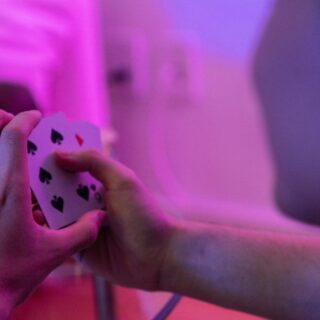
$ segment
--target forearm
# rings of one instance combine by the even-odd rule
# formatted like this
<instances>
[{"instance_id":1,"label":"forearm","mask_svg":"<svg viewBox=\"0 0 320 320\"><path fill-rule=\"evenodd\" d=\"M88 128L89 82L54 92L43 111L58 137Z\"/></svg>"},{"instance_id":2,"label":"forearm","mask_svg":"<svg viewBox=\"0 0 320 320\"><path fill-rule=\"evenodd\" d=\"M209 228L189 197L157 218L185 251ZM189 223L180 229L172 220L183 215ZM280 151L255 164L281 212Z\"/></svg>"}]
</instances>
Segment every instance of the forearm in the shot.
<instances>
[{"instance_id":1,"label":"forearm","mask_svg":"<svg viewBox=\"0 0 320 320\"><path fill-rule=\"evenodd\" d=\"M161 290L176 292L225 307L239 310L274 319L315 319L320 317L320 307L318 301L320 294L320 282L318 275L320 268L320 241L314 238L299 237L267 233L260 233L240 229L228 228L213 225L209 227L201 224L184 224L178 226L173 236L163 268L161 284Z\"/></svg>"}]
</instances>

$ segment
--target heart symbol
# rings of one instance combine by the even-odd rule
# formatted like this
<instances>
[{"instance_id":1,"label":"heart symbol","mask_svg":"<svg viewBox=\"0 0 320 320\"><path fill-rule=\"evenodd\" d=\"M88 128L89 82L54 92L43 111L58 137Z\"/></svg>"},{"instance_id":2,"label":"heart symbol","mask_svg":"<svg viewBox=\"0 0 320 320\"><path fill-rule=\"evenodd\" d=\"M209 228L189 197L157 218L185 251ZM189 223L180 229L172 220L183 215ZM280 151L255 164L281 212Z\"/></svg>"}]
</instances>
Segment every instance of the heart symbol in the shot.
<instances>
[{"instance_id":1,"label":"heart symbol","mask_svg":"<svg viewBox=\"0 0 320 320\"><path fill-rule=\"evenodd\" d=\"M39 178L41 182L46 184L50 184L51 180L52 180L52 176L49 172L44 169L40 167Z\"/></svg>"},{"instance_id":2,"label":"heart symbol","mask_svg":"<svg viewBox=\"0 0 320 320\"><path fill-rule=\"evenodd\" d=\"M63 213L64 203L63 199L60 197L56 196L55 195L51 201L51 205L56 209L62 213Z\"/></svg>"},{"instance_id":3,"label":"heart symbol","mask_svg":"<svg viewBox=\"0 0 320 320\"><path fill-rule=\"evenodd\" d=\"M82 146L84 142L84 139L80 136L77 134L76 133L75 137L79 145Z\"/></svg>"},{"instance_id":4,"label":"heart symbol","mask_svg":"<svg viewBox=\"0 0 320 320\"><path fill-rule=\"evenodd\" d=\"M89 200L89 188L87 186L79 185L78 190L77 188L77 193L79 196L87 201Z\"/></svg>"},{"instance_id":5,"label":"heart symbol","mask_svg":"<svg viewBox=\"0 0 320 320\"><path fill-rule=\"evenodd\" d=\"M52 129L51 134L51 141L55 144L61 145L61 144L64 139L64 138L61 133L60 133L54 129Z\"/></svg>"},{"instance_id":6,"label":"heart symbol","mask_svg":"<svg viewBox=\"0 0 320 320\"><path fill-rule=\"evenodd\" d=\"M38 149L36 145L32 142L28 140L27 143L27 150L28 154L35 155Z\"/></svg>"}]
</instances>

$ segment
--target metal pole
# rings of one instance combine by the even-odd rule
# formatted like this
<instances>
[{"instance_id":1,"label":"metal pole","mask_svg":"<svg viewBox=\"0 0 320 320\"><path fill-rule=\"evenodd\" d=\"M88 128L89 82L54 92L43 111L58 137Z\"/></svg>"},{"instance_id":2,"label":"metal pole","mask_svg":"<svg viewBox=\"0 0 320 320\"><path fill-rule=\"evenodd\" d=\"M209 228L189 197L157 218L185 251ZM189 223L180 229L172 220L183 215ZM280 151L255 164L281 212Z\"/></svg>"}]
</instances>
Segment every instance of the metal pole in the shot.
<instances>
[{"instance_id":1,"label":"metal pole","mask_svg":"<svg viewBox=\"0 0 320 320\"><path fill-rule=\"evenodd\" d=\"M104 279L100 277L94 277L95 296L96 308L97 320L114 320L113 307L113 298L111 285Z\"/></svg>"}]
</instances>

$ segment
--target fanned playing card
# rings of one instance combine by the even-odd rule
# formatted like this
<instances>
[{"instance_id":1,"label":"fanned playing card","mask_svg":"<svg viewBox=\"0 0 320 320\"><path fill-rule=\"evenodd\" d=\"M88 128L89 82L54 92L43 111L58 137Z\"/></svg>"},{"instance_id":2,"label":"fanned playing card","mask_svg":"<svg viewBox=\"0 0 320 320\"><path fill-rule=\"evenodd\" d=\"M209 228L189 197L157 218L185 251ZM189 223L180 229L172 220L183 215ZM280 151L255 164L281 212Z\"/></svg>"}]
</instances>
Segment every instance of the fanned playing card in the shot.
<instances>
[{"instance_id":1,"label":"fanned playing card","mask_svg":"<svg viewBox=\"0 0 320 320\"><path fill-rule=\"evenodd\" d=\"M100 209L104 207L101 194L102 189L102 185L88 173L68 173L58 167L55 163L53 155L55 150L72 151L91 149L102 150L100 131L97 127L85 122L70 122L60 113L43 119L33 131L28 140L28 152L30 183L33 192L46 218L49 227L53 229L58 229L74 223L80 216L89 211L96 209Z\"/></svg>"}]
</instances>

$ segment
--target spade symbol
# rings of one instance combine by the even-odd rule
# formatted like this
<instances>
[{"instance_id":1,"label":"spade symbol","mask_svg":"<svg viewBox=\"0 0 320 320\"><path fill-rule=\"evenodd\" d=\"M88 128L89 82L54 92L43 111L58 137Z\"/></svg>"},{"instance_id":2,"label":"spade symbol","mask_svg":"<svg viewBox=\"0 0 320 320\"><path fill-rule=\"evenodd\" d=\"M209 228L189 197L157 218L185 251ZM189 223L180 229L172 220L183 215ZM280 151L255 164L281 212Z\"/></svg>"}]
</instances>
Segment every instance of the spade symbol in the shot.
<instances>
[{"instance_id":1,"label":"spade symbol","mask_svg":"<svg viewBox=\"0 0 320 320\"><path fill-rule=\"evenodd\" d=\"M77 193L79 196L87 201L89 200L89 188L87 186L79 185L78 190L77 188Z\"/></svg>"},{"instance_id":2,"label":"spade symbol","mask_svg":"<svg viewBox=\"0 0 320 320\"><path fill-rule=\"evenodd\" d=\"M62 213L63 213L64 203L63 199L60 197L56 196L55 195L51 201L51 204L54 208Z\"/></svg>"},{"instance_id":3,"label":"spade symbol","mask_svg":"<svg viewBox=\"0 0 320 320\"><path fill-rule=\"evenodd\" d=\"M32 142L29 140L28 139L27 146L27 150L28 154L35 155L38 149L36 145Z\"/></svg>"},{"instance_id":4,"label":"spade symbol","mask_svg":"<svg viewBox=\"0 0 320 320\"><path fill-rule=\"evenodd\" d=\"M51 134L51 141L55 144L61 145L61 144L64 139L64 138L61 133L60 133L54 129L52 129Z\"/></svg>"},{"instance_id":5,"label":"spade symbol","mask_svg":"<svg viewBox=\"0 0 320 320\"><path fill-rule=\"evenodd\" d=\"M52 180L52 176L49 172L44 169L40 167L39 178L41 182L46 184L50 184L51 180Z\"/></svg>"}]
</instances>

